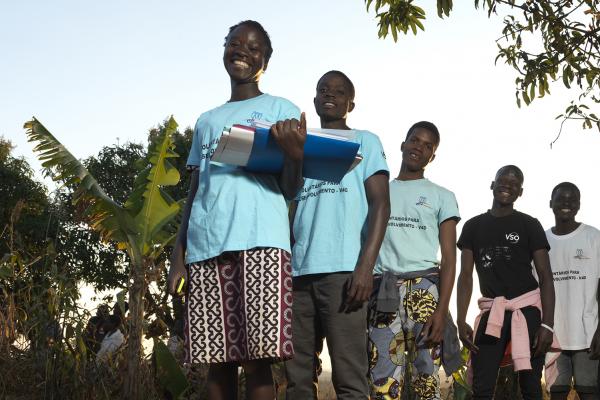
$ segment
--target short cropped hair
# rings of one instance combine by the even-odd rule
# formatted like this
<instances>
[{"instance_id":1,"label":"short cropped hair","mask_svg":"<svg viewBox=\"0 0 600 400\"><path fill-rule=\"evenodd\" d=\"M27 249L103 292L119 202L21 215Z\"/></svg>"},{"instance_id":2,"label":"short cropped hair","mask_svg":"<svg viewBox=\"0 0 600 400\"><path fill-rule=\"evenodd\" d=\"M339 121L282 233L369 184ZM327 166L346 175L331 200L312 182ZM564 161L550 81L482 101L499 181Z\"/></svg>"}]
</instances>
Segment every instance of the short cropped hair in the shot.
<instances>
[{"instance_id":1,"label":"short cropped hair","mask_svg":"<svg viewBox=\"0 0 600 400\"><path fill-rule=\"evenodd\" d=\"M346 83L350 92L350 96L352 100L354 100L355 94L355 88L352 81L350 79L346 74L338 70L330 70L321 76L321 77L317 83L317 87L318 87L323 78L328 75L333 74L340 76Z\"/></svg>"},{"instance_id":2,"label":"short cropped hair","mask_svg":"<svg viewBox=\"0 0 600 400\"><path fill-rule=\"evenodd\" d=\"M436 141L435 142L435 147L439 146L440 140L440 134L438 128L432 122L426 121L419 121L411 126L408 131L406 135L405 141L408 140L408 139L415 129L425 129L432 133L435 137Z\"/></svg>"},{"instance_id":3,"label":"short cropped hair","mask_svg":"<svg viewBox=\"0 0 600 400\"><path fill-rule=\"evenodd\" d=\"M507 165L502 167L498 170L496 174L496 178L499 176L512 172L520 180L521 184L524 182L524 175L521 169L518 167L514 165Z\"/></svg>"},{"instance_id":4,"label":"short cropped hair","mask_svg":"<svg viewBox=\"0 0 600 400\"><path fill-rule=\"evenodd\" d=\"M254 28L262 34L264 38L266 46L265 59L267 63L271 57L273 50L270 37L268 33L260 23L256 21L252 20L244 20L235 25L231 26L225 39L225 44L233 31L237 28L241 26L248 26Z\"/></svg>"},{"instance_id":5,"label":"short cropped hair","mask_svg":"<svg viewBox=\"0 0 600 400\"><path fill-rule=\"evenodd\" d=\"M579 188L574 184L570 182L562 182L555 186L551 194L551 198L553 198L556 193L559 189L565 189L572 190L577 196L579 200L581 196Z\"/></svg>"}]
</instances>

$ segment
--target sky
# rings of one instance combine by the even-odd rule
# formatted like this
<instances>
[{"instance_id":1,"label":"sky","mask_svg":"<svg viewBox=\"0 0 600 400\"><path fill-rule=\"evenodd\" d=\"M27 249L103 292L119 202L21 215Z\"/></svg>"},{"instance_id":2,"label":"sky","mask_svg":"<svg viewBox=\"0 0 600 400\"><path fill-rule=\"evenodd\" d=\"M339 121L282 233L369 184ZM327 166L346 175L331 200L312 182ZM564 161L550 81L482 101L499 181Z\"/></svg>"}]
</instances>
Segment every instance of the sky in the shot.
<instances>
[{"instance_id":1,"label":"sky","mask_svg":"<svg viewBox=\"0 0 600 400\"><path fill-rule=\"evenodd\" d=\"M597 130L583 130L578 122L566 123L560 139L550 148L560 126L555 119L578 93L566 91L560 82L550 87L552 94L520 109L515 105L514 71L501 63L494 65L502 16L487 18L487 11L475 10L472 2L456 2L450 18L439 19L432 7L424 7L427 13L426 31L400 37L397 44L390 38L379 40L373 11L367 14L363 0L247 1L173 1L143 0L90 2L33 0L0 3L0 134L17 146L14 153L27 159L37 171L39 166L21 126L34 115L76 156L83 159L98 152L104 146L126 141L145 142L147 131L172 114L182 127L193 126L200 113L224 103L229 97L229 80L222 64L223 40L230 26L246 18L260 21L272 37L274 52L260 86L263 91L290 99L306 112L309 127L318 125L312 102L318 78L331 68L346 72L356 86L356 106L348 120L350 127L371 130L382 139L392 176L396 176L401 162L400 145L409 127L418 120L433 121L442 133L436 159L426 170L427 178L455 192L464 221L489 209L492 198L489 186L499 166L516 163L525 173L524 194L515 207L538 218L546 229L553 225L553 216L548 204L552 188L561 181L573 181L583 192L579 220L600 227L600 213L592 206L600 201L598 181L600 138ZM421 1L416 4L433 5L435 1ZM476 313L472 304L469 315ZM477 286L473 298L479 296ZM454 298L450 308L455 311Z\"/></svg>"}]
</instances>

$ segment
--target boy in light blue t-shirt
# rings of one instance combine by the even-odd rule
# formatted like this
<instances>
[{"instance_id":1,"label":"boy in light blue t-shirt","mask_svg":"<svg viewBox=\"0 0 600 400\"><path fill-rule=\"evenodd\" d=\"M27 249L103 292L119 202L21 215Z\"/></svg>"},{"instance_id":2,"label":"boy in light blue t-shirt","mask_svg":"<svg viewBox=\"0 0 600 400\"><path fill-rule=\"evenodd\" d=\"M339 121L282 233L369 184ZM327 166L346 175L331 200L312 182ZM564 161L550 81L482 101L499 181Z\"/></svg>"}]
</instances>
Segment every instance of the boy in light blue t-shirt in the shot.
<instances>
[{"instance_id":1,"label":"boy in light blue t-shirt","mask_svg":"<svg viewBox=\"0 0 600 400\"><path fill-rule=\"evenodd\" d=\"M388 170L382 146L377 136L371 132L355 130L355 141L359 143L363 161L345 176L339 184L307 179L294 205L295 211L292 215L294 243L292 253L293 281L293 309L292 326L295 357L286 362L288 400L317 398L317 380L318 356L326 337L333 368L332 375L334 387L338 399L364 399L368 397L367 371L366 302L370 297L373 281L372 271L377 257L389 215ZM354 107L354 86L346 75L338 71L329 71L319 80L314 104L323 128L348 130L346 116Z\"/></svg>"},{"instance_id":2,"label":"boy in light blue t-shirt","mask_svg":"<svg viewBox=\"0 0 600 400\"><path fill-rule=\"evenodd\" d=\"M390 191L391 213L375 272L383 275L369 318L370 368L369 375L372 396L394 399L401 397L407 360L414 360L412 371L412 386L419 399L440 399L439 382L440 346L447 322L448 306L454 281L456 256L456 224L460 218L455 197L452 192L424 178L424 169L435 157L435 152L439 144L439 132L433 123L424 121L413 124L401 146L402 164L398 177L389 183ZM441 246L441 262L437 257ZM459 344L455 338L456 350ZM406 357L405 352L412 356Z\"/></svg>"}]
</instances>

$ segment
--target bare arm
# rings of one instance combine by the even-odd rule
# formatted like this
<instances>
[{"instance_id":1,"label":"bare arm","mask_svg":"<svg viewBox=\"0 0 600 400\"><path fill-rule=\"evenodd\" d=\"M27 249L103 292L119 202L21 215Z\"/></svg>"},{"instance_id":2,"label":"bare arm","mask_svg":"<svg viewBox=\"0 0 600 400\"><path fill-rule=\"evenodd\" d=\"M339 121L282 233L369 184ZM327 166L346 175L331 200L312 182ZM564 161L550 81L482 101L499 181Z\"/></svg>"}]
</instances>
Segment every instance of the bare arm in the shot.
<instances>
[{"instance_id":1,"label":"bare arm","mask_svg":"<svg viewBox=\"0 0 600 400\"><path fill-rule=\"evenodd\" d=\"M457 221L454 219L450 219L443 222L440 226L440 231L439 235L441 252L440 287L439 299L437 308L445 315L448 313L450 299L454 283L456 271L456 229Z\"/></svg>"},{"instance_id":2,"label":"bare arm","mask_svg":"<svg viewBox=\"0 0 600 400\"><path fill-rule=\"evenodd\" d=\"M554 324L555 293L554 290L553 279L548 252L546 249L538 249L533 254L533 260L539 280L542 308L542 323L552 328ZM541 326L534 341L535 352L533 356L538 356L545 353L550 347L553 340L553 335L551 331Z\"/></svg>"},{"instance_id":3,"label":"bare arm","mask_svg":"<svg viewBox=\"0 0 600 400\"><path fill-rule=\"evenodd\" d=\"M185 261L184 261L187 244L187 233L192 205L199 185L199 171L197 169L192 172L189 192L185 204L181 223L173 250L170 259L171 264L168 277L167 287L170 294L175 295L176 293L176 286L181 277L186 278Z\"/></svg>"},{"instance_id":4,"label":"bare arm","mask_svg":"<svg viewBox=\"0 0 600 400\"><path fill-rule=\"evenodd\" d=\"M440 226L439 237L441 253L440 282L440 289L438 303L436 309L428 319L421 333L427 346L432 346L442 341L446 324L450 298L454 284L456 265L456 219L450 219L443 222Z\"/></svg>"},{"instance_id":5,"label":"bare arm","mask_svg":"<svg viewBox=\"0 0 600 400\"><path fill-rule=\"evenodd\" d=\"M459 332L459 336L464 346L473 352L477 352L478 348L474 343L474 336L473 329L466 322L466 318L472 293L473 285L473 279L474 259L472 250L464 248L461 252L461 269L458 280L457 287L457 323Z\"/></svg>"},{"instance_id":6,"label":"bare arm","mask_svg":"<svg viewBox=\"0 0 600 400\"><path fill-rule=\"evenodd\" d=\"M302 176L303 163L302 160L292 160L288 157L285 156L283 168L279 178L279 185L285 198L288 200L293 200L298 192L302 187L304 180Z\"/></svg>"},{"instance_id":7,"label":"bare arm","mask_svg":"<svg viewBox=\"0 0 600 400\"><path fill-rule=\"evenodd\" d=\"M554 323L555 291L554 290L553 279L548 252L546 249L541 249L533 252L533 260L539 280L543 313L542 322L548 326L553 327Z\"/></svg>"},{"instance_id":8,"label":"bare arm","mask_svg":"<svg viewBox=\"0 0 600 400\"><path fill-rule=\"evenodd\" d=\"M290 205L288 214L289 218L290 234L290 244L292 248L294 244L295 243L295 239L293 235L293 227L295 216L297 209L298 205L298 201L292 201Z\"/></svg>"},{"instance_id":9,"label":"bare arm","mask_svg":"<svg viewBox=\"0 0 600 400\"><path fill-rule=\"evenodd\" d=\"M370 298L373 284L373 270L385 233L390 214L389 183L387 174L378 173L369 177L365 182L366 195L368 204L367 229L367 235L364 243L348 289L347 303L353 305L353 307L359 306Z\"/></svg>"},{"instance_id":10,"label":"bare arm","mask_svg":"<svg viewBox=\"0 0 600 400\"><path fill-rule=\"evenodd\" d=\"M282 170L279 177L279 185L283 195L288 200L294 199L304 182L302 175L303 164L304 146L306 138L306 123L305 114L302 112L300 121L294 119L276 122L271 128L271 133L283 151L284 155L284 161Z\"/></svg>"},{"instance_id":11,"label":"bare arm","mask_svg":"<svg viewBox=\"0 0 600 400\"><path fill-rule=\"evenodd\" d=\"M595 360L600 359L600 318L598 320L598 325L593 337L590 347L590 358ZM598 286L596 295L596 299L598 303L598 315L600 316L600 281L599 279Z\"/></svg>"}]
</instances>

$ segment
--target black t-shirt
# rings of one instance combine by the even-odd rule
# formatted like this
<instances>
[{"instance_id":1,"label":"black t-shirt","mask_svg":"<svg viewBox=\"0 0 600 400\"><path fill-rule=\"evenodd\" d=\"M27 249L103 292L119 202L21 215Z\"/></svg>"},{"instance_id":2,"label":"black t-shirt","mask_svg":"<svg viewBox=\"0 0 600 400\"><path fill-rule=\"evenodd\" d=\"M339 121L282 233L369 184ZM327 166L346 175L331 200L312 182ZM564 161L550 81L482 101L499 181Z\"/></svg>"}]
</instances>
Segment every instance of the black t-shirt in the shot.
<instances>
[{"instance_id":1,"label":"black t-shirt","mask_svg":"<svg viewBox=\"0 0 600 400\"><path fill-rule=\"evenodd\" d=\"M532 258L535 251L541 249L550 249L544 230L538 220L526 214L516 211L505 217L494 217L488 211L469 220L465 224L457 244L459 249L468 249L472 250L480 285L480 289L483 296L490 298L501 296L511 299L537 288L538 284L532 273Z\"/></svg>"}]
</instances>

